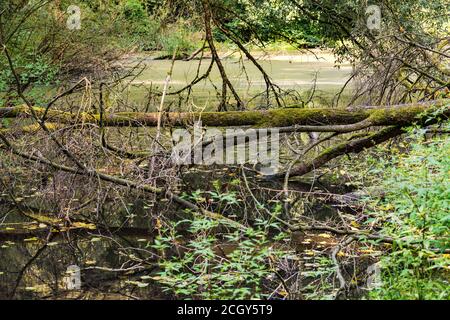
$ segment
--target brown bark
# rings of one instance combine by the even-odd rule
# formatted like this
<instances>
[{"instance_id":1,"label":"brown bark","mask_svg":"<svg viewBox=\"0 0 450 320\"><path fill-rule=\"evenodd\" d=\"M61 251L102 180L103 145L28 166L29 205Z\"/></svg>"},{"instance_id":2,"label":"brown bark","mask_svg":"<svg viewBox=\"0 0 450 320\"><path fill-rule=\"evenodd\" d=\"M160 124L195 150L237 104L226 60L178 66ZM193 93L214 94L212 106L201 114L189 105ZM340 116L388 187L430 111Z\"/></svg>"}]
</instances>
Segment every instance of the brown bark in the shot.
<instances>
[{"instance_id":1,"label":"brown bark","mask_svg":"<svg viewBox=\"0 0 450 320\"><path fill-rule=\"evenodd\" d=\"M207 217L235 226L241 229L245 229L245 227L235 221L220 214L206 210L191 202L175 194L168 190L147 185L143 185L137 182L99 172L93 169L86 168L82 170L79 168L73 168L53 162L43 157L24 153L20 151L13 145L9 141L0 131L0 139L5 145L0 144L0 148L9 151L18 156L32 162L43 164L57 170L77 175L91 176L110 183L137 190L141 190L147 193L155 194L166 197L183 207L190 210L195 214L202 214Z\"/></svg>"},{"instance_id":2,"label":"brown bark","mask_svg":"<svg viewBox=\"0 0 450 320\"><path fill-rule=\"evenodd\" d=\"M224 68L215 46L213 36L211 25L212 15L209 0L203 0L204 18L206 39L210 48L212 56L218 68L222 78L223 83L222 96L222 101L219 110L222 110L226 108L226 97L227 93L226 91L227 87L230 89L235 99L237 104L237 108L241 110L244 106L243 103L229 79Z\"/></svg>"},{"instance_id":3,"label":"brown bark","mask_svg":"<svg viewBox=\"0 0 450 320\"><path fill-rule=\"evenodd\" d=\"M378 132L370 134L363 138L351 140L349 142L345 142L333 147L327 149L321 153L315 158L313 160L302 163L291 170L289 174L290 177L301 176L313 171L314 170L323 166L330 161L344 154L357 153L386 141L403 133L401 127L388 127ZM286 176L286 173L281 173L274 176L273 178L282 179Z\"/></svg>"},{"instance_id":4,"label":"brown bark","mask_svg":"<svg viewBox=\"0 0 450 320\"><path fill-rule=\"evenodd\" d=\"M293 131L349 132L363 129L369 126L406 126L418 121L423 113L440 108L447 108L441 113L445 116L450 116L450 110L449 106L450 100L446 99L425 103L419 103L379 108L372 107L339 109L327 108L293 108L247 111L177 113L173 112L165 114L165 122L175 126L184 127L200 119L205 126L218 127L236 126L271 127L281 127L298 126L292 129ZM145 126L156 126L158 122L158 113L118 112L118 113L105 113L102 120L104 126L130 126L134 127ZM83 123L100 124L100 115L82 112L74 113L55 110L50 110L47 114L47 122L70 124ZM0 108L0 118L30 117L30 109L24 106L7 108ZM35 116L43 116L45 109L38 107L33 108Z\"/></svg>"}]
</instances>

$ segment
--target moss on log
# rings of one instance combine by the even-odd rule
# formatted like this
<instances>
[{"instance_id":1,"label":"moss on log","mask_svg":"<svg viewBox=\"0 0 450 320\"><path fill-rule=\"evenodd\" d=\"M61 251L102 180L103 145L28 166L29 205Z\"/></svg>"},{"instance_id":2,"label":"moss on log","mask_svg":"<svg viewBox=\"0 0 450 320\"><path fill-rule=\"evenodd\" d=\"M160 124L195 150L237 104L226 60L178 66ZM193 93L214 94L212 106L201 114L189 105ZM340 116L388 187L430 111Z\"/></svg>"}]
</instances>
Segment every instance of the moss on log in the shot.
<instances>
[{"instance_id":1,"label":"moss on log","mask_svg":"<svg viewBox=\"0 0 450 320\"><path fill-rule=\"evenodd\" d=\"M368 148L375 146L399 135L403 132L401 127L394 126L392 127L388 127L378 132L371 133L364 137L358 138L354 139L350 138L350 140L328 148L321 152L316 158L302 163L292 168L289 173L290 177L302 176L314 170L323 166L334 159L345 154L358 153ZM284 179L287 173L280 173L270 177L274 179Z\"/></svg>"},{"instance_id":2,"label":"moss on log","mask_svg":"<svg viewBox=\"0 0 450 320\"><path fill-rule=\"evenodd\" d=\"M293 108L266 110L220 112L188 113L182 112L178 113L172 112L164 114L164 121L168 124L182 127L201 119L203 125L214 127L241 126L266 127L285 127L299 125L319 126L336 125L346 125L355 124L365 120L370 120L370 124L374 126L384 126L397 125L402 126L410 124L417 120L418 116L436 108L448 107L443 113L450 117L449 99L427 103L420 103L396 106L376 108L350 108L346 109L318 108L307 109L299 108ZM119 112L117 113L106 113L103 117L103 125L112 127L117 126L156 126L158 121L158 113ZM100 115L83 112L75 113L56 110L49 110L47 114L47 121L55 123L73 124L78 123L87 123L100 124ZM0 118L30 117L29 109L26 105L9 108L0 108ZM46 108L34 107L37 116L43 116Z\"/></svg>"}]
</instances>

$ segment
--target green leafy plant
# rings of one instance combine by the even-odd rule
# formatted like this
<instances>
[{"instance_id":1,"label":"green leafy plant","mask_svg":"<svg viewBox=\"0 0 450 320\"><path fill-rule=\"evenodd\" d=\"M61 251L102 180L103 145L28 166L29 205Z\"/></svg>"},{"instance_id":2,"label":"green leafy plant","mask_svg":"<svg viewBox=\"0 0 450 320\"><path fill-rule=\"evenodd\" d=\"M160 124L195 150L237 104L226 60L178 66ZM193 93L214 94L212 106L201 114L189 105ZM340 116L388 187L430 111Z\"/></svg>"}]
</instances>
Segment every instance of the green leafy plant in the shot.
<instances>
[{"instance_id":1,"label":"green leafy plant","mask_svg":"<svg viewBox=\"0 0 450 320\"><path fill-rule=\"evenodd\" d=\"M200 46L192 38L190 35L193 31L185 27L181 23L181 25L168 28L165 32L160 38L161 49L162 49L164 55L171 56L176 52L178 57L188 56L192 51L196 49L196 46Z\"/></svg>"},{"instance_id":2,"label":"green leafy plant","mask_svg":"<svg viewBox=\"0 0 450 320\"><path fill-rule=\"evenodd\" d=\"M123 8L123 13L126 19L130 20L131 21L136 21L144 19L147 17L147 13L144 6L143 2L138 0L128 0L124 3Z\"/></svg>"},{"instance_id":3,"label":"green leafy plant","mask_svg":"<svg viewBox=\"0 0 450 320\"><path fill-rule=\"evenodd\" d=\"M153 246L158 252L160 257L159 264L161 270L155 279L163 285L166 291L173 292L178 298L199 299L263 299L266 295L264 284L272 277L275 271L276 262L283 254L282 250L276 249L268 234L269 228L278 228L276 223L258 220L253 228L248 228L244 231L232 226L226 226L227 231L224 233L219 222L205 217L196 216L193 220L180 221L161 231ZM282 233L278 233L277 240L287 236Z\"/></svg>"},{"instance_id":4,"label":"green leafy plant","mask_svg":"<svg viewBox=\"0 0 450 320\"><path fill-rule=\"evenodd\" d=\"M375 215L382 226L382 233L395 238L391 253L382 258L382 286L372 291L370 297L377 299L450 299L449 275L450 257L446 252L450 249L450 141L445 136L427 140L423 131L411 130L412 139L411 150L407 155L399 155L389 160L389 166L384 163L379 164L384 170L382 185L386 193L384 198L377 205L378 210Z\"/></svg>"}]
</instances>

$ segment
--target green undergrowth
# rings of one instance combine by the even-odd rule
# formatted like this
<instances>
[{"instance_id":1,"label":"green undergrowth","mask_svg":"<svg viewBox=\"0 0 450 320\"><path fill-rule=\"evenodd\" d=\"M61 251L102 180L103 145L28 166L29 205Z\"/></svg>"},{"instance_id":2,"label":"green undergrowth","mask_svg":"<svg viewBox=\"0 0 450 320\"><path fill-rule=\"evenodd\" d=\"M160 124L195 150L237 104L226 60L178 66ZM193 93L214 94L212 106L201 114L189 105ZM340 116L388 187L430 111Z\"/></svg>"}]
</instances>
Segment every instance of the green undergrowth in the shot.
<instances>
[{"instance_id":1,"label":"green undergrowth","mask_svg":"<svg viewBox=\"0 0 450 320\"><path fill-rule=\"evenodd\" d=\"M406 134L399 138L347 161L340 169L337 178L363 190L368 194L368 205L363 213L369 217L365 221L365 226L377 230L383 236L393 238L395 243L380 258L381 283L369 292L369 299L394 299L403 300L418 299L423 300L450 299L449 273L450 269L450 190L450 140L447 134L430 133L427 129L415 127L407 130ZM441 125L438 130L447 131L450 127L449 122Z\"/></svg>"}]
</instances>

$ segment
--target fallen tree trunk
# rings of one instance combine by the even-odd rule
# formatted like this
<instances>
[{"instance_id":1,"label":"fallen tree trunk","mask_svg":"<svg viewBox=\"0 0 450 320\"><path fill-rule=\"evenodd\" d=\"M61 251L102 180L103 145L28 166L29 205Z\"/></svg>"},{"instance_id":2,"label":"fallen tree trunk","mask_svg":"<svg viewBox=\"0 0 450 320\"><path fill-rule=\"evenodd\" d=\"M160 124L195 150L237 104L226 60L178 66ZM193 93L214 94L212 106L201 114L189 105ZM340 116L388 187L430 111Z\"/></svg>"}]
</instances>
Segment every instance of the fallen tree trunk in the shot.
<instances>
[{"instance_id":1,"label":"fallen tree trunk","mask_svg":"<svg viewBox=\"0 0 450 320\"><path fill-rule=\"evenodd\" d=\"M321 167L333 159L345 154L356 153L379 144L401 134L403 127L416 123L424 125L432 125L441 119L450 117L450 99L436 101L379 108L365 107L341 109L300 109L294 108L259 111L225 112L185 113L167 113L165 121L174 126L189 126L195 121L201 120L203 125L219 127L234 126L252 126L258 128L278 128L280 132L326 132L345 133L357 131L372 127L388 127L381 130L363 135L357 134L351 137L347 141L325 150L313 159L299 164L288 172L277 174L272 178L282 179L288 175L291 177L303 175ZM37 116L46 115L47 120L52 121L51 125L58 129L63 124L79 125L83 123L96 124L103 126L157 126L159 113L124 113L106 114L100 119L99 115L86 113L72 114L68 112L53 110L48 110L35 107L34 111ZM29 108L25 107L0 108L0 119L27 116ZM109 176L103 177L101 173L96 173L101 179L115 183L140 188L129 181ZM172 196L178 203L195 211L199 208L178 197ZM78 170L57 165L58 169L79 174ZM21 154L16 152L16 154L34 161L45 161ZM164 191L154 188L149 192L160 193ZM33 131L33 127L26 130ZM3 132L0 128L0 137ZM6 136L1 139L5 141ZM54 163L49 164L55 167Z\"/></svg>"},{"instance_id":2,"label":"fallen tree trunk","mask_svg":"<svg viewBox=\"0 0 450 320\"><path fill-rule=\"evenodd\" d=\"M308 132L312 131L331 132L349 132L363 129L372 126L407 126L416 121L419 115L436 108L447 107L443 114L450 116L449 99L437 101L378 108L363 107L342 109L324 108L293 108L266 110L219 112L195 112L191 113L183 112L178 113L172 112L164 114L164 122L169 125L183 127L200 120L204 126L218 127L237 126L248 126L264 128L271 128L297 126L296 131ZM122 126L138 127L143 126L157 126L159 113L119 112L117 113L105 113L102 118L102 125L107 127ZM63 124L77 124L81 123L100 124L100 115L83 112L75 113L56 110L50 110L46 113L46 108L34 107L36 115L41 117L46 114L46 121ZM0 118L30 117L29 109L26 105L8 108L0 108Z\"/></svg>"},{"instance_id":3,"label":"fallen tree trunk","mask_svg":"<svg viewBox=\"0 0 450 320\"><path fill-rule=\"evenodd\" d=\"M356 134L352 136L344 142L326 149L317 156L311 160L303 161L286 172L275 174L270 178L281 179L288 177L302 176L323 166L333 159L346 154L357 153L380 144L398 136L404 132L402 128L415 122L421 125L431 125L436 123L444 118L449 119L449 111L448 102L444 109L438 113L424 112L417 114L415 118L408 124L389 126L378 131L368 133L364 135ZM369 123L369 126L375 125L376 121L373 116L359 123L361 129L363 123ZM384 111L383 113L385 117L389 117L389 114ZM408 118L408 114L406 114L404 119ZM350 127L348 126L340 126L343 127ZM340 131L343 132L350 132L348 131Z\"/></svg>"},{"instance_id":4,"label":"fallen tree trunk","mask_svg":"<svg viewBox=\"0 0 450 320\"><path fill-rule=\"evenodd\" d=\"M395 126L386 128L378 132L368 134L367 136L361 138L355 139L350 138L350 140L329 148L323 151L315 158L309 161L302 163L295 167L289 172L289 176L292 177L301 176L313 171L315 169L321 167L330 161L342 155L353 153L358 153L366 149L382 143L403 133L402 127ZM270 178L281 179L285 178L286 173L278 173Z\"/></svg>"}]
</instances>

